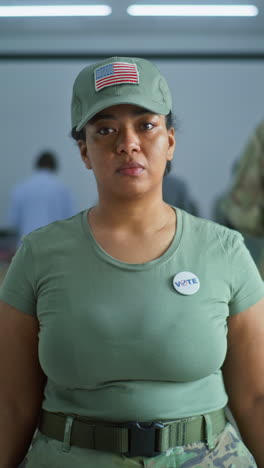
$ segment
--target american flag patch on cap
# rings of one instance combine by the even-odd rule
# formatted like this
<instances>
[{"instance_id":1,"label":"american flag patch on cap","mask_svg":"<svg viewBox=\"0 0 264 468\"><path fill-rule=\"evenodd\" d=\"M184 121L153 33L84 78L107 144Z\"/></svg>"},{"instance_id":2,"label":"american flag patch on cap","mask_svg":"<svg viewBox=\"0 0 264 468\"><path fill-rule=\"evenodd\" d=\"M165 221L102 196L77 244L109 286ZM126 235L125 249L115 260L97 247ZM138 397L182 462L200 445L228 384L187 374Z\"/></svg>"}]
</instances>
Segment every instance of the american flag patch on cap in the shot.
<instances>
[{"instance_id":1,"label":"american flag patch on cap","mask_svg":"<svg viewBox=\"0 0 264 468\"><path fill-rule=\"evenodd\" d=\"M121 62L114 62L95 69L95 88L97 92L104 88L109 86L121 84L139 84L139 77L138 70L136 64Z\"/></svg>"}]
</instances>

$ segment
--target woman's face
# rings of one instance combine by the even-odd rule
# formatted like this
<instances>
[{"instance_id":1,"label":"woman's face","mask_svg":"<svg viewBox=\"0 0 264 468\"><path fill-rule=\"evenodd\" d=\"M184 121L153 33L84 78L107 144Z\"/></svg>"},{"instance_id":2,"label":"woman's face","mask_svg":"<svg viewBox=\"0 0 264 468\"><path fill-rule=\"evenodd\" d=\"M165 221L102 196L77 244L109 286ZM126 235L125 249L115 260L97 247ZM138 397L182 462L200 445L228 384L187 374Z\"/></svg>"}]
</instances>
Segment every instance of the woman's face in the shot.
<instances>
[{"instance_id":1,"label":"woman's face","mask_svg":"<svg viewBox=\"0 0 264 468\"><path fill-rule=\"evenodd\" d=\"M172 159L175 145L174 128L167 129L165 116L152 113L143 108L128 104L119 104L105 109L94 116L85 126L86 141L79 140L78 144L82 158L87 168L93 170L97 181L99 196L111 197L116 196L124 198L141 196L152 191L161 190L163 176L167 161Z\"/></svg>"}]
</instances>

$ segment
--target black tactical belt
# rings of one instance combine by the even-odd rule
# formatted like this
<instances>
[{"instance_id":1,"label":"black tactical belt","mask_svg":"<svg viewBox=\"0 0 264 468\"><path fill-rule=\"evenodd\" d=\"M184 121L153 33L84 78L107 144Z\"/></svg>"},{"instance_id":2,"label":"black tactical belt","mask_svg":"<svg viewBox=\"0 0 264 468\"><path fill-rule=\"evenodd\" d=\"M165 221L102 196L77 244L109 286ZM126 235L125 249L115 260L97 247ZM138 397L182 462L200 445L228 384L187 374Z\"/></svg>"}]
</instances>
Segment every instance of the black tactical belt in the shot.
<instances>
[{"instance_id":1,"label":"black tactical belt","mask_svg":"<svg viewBox=\"0 0 264 468\"><path fill-rule=\"evenodd\" d=\"M106 421L94 420L84 417L59 413L53 413L43 410L40 417L39 429L43 434L49 437L64 442L66 422L69 415L74 418L72 423L70 441L70 445L102 451L112 452L122 454L130 457L139 456L144 456L153 457L173 447L186 445L197 442L207 442L206 418L210 416L211 432L215 437L222 432L227 422L224 410L222 409L203 415L164 423L160 422L155 422L145 423L139 422L117 423Z\"/></svg>"}]
</instances>

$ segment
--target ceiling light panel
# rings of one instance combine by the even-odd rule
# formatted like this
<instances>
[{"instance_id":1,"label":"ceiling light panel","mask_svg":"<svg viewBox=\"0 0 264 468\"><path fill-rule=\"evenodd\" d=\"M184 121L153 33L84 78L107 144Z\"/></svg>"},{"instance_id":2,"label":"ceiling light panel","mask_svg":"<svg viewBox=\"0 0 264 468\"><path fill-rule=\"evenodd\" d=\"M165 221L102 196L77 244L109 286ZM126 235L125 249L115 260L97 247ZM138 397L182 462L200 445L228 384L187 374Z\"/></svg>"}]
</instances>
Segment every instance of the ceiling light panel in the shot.
<instances>
[{"instance_id":1,"label":"ceiling light panel","mask_svg":"<svg viewBox=\"0 0 264 468\"><path fill-rule=\"evenodd\" d=\"M134 16L215 16L245 16L258 16L258 8L254 5L223 5L207 4L195 5L191 4L185 5L180 4L178 5L152 5L130 5L127 9L127 14Z\"/></svg>"},{"instance_id":2,"label":"ceiling light panel","mask_svg":"<svg viewBox=\"0 0 264 468\"><path fill-rule=\"evenodd\" d=\"M59 17L90 16L107 16L111 14L112 10L110 6L106 5L39 5L27 5L21 6L15 5L17 6L0 6L0 17Z\"/></svg>"}]
</instances>

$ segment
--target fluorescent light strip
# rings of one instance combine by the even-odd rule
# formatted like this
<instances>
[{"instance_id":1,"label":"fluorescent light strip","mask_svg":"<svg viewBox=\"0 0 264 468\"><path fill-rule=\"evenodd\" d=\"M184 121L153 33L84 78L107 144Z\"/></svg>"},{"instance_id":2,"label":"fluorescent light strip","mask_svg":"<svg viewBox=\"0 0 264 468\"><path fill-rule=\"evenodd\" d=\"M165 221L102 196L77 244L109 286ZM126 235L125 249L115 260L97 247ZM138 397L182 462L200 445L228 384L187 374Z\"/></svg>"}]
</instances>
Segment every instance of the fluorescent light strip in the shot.
<instances>
[{"instance_id":1,"label":"fluorescent light strip","mask_svg":"<svg viewBox=\"0 0 264 468\"><path fill-rule=\"evenodd\" d=\"M195 5L191 4L187 5L152 5L130 5L127 9L127 13L132 16L257 16L259 12L257 7L254 5Z\"/></svg>"},{"instance_id":2,"label":"fluorescent light strip","mask_svg":"<svg viewBox=\"0 0 264 468\"><path fill-rule=\"evenodd\" d=\"M36 6L38 5L25 5L23 6L0 6L0 17L62 17L69 16L67 17L80 16L107 16L111 14L112 10L110 6L106 5L43 5Z\"/></svg>"}]
</instances>

